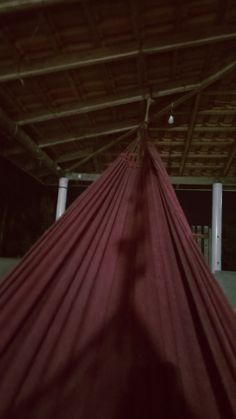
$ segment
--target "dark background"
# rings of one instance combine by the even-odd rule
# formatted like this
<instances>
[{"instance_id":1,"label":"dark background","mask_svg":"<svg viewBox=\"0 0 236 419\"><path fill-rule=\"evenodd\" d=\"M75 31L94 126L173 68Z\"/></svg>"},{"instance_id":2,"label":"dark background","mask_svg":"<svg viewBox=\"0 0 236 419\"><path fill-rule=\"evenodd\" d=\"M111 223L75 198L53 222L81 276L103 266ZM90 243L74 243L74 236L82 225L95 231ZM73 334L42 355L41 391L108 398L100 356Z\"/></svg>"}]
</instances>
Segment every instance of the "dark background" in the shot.
<instances>
[{"instance_id":1,"label":"dark background","mask_svg":"<svg viewBox=\"0 0 236 419\"><path fill-rule=\"evenodd\" d=\"M54 221L55 216L57 193L57 185L45 186L41 185L33 179L23 173L10 163L4 159L0 159L0 186L1 190L0 197L0 256L5 257L22 257L43 233L46 229L50 227ZM224 192L223 197L223 231L222 254L222 270L236 270L236 192ZM176 192L190 225L211 225L211 191L184 191L180 190ZM85 189L71 184L70 183L68 195L68 206Z\"/></svg>"}]
</instances>

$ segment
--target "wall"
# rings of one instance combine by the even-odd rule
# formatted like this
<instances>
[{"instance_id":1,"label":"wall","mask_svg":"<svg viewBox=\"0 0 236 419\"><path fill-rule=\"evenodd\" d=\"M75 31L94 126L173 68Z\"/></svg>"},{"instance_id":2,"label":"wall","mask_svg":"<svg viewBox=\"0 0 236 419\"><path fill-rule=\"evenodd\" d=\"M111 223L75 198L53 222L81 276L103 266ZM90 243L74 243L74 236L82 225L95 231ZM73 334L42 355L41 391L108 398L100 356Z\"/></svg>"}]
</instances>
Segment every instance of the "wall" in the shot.
<instances>
[{"instance_id":1,"label":"wall","mask_svg":"<svg viewBox=\"0 0 236 419\"><path fill-rule=\"evenodd\" d=\"M236 192L226 192L223 193L223 200L222 243L222 270L227 271L236 271ZM212 195L210 191L206 192L198 191L177 191L177 195L183 209L190 225L211 225L212 199Z\"/></svg>"},{"instance_id":2,"label":"wall","mask_svg":"<svg viewBox=\"0 0 236 419\"><path fill-rule=\"evenodd\" d=\"M0 257L22 257L32 245L54 221L55 208L56 202L57 188L44 187L34 180L30 178L12 165L4 160L0 160Z\"/></svg>"},{"instance_id":3,"label":"wall","mask_svg":"<svg viewBox=\"0 0 236 419\"><path fill-rule=\"evenodd\" d=\"M57 196L57 189L56 185L47 187L42 186L9 163L0 159L0 257L22 257L43 233L54 222ZM236 193L225 192L223 202L223 270L236 271L236 201ZM177 191L177 195L180 202L186 215L190 225L211 225L211 192L181 191ZM68 197L68 205L73 202L76 198L83 190L70 183Z\"/></svg>"}]
</instances>

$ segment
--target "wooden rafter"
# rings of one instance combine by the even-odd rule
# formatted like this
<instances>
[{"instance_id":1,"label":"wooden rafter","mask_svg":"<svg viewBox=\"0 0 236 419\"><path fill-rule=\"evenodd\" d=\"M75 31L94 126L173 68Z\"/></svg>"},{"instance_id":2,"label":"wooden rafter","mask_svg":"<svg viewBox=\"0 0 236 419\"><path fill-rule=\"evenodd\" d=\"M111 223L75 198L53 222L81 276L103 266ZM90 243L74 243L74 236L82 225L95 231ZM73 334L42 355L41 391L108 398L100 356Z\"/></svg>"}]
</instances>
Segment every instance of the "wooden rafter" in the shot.
<instances>
[{"instance_id":1,"label":"wooden rafter","mask_svg":"<svg viewBox=\"0 0 236 419\"><path fill-rule=\"evenodd\" d=\"M28 9L37 8L55 5L65 3L71 3L76 0L1 0L0 5L0 14L10 13L14 13L19 11L23 11Z\"/></svg>"},{"instance_id":2,"label":"wooden rafter","mask_svg":"<svg viewBox=\"0 0 236 419\"><path fill-rule=\"evenodd\" d=\"M174 102L174 108L178 107L180 105L188 100L214 83L236 69L236 59L234 59L228 64L223 66L222 68L205 79L195 88L175 101ZM170 103L170 104L163 108L158 112L154 115L152 115L152 120L159 117L164 115L169 112L172 108L172 103Z\"/></svg>"},{"instance_id":3,"label":"wooden rafter","mask_svg":"<svg viewBox=\"0 0 236 419\"><path fill-rule=\"evenodd\" d=\"M79 134L73 135L69 135L61 137L55 138L48 138L43 140L43 142L39 143L39 148L44 148L51 147L73 142L79 142L87 139L114 134L130 130L139 126L139 121L129 121L125 123L114 124L101 126L100 128L88 128ZM195 132L207 132L212 133L229 132L231 133L236 132L236 127L215 127L195 126L194 129ZM182 132L184 133L188 131L188 127L186 126L184 127L162 128L149 128L149 133L162 132L166 131L169 132ZM224 140L215 142L215 146L226 146L231 143L232 140L227 139L228 143ZM193 143L194 145L196 144L204 146L207 146L213 143L208 140L208 141ZM164 141L162 145L169 144L168 141ZM179 143L175 141L173 144L173 146ZM184 140L183 139L181 143L182 145Z\"/></svg>"},{"instance_id":4,"label":"wooden rafter","mask_svg":"<svg viewBox=\"0 0 236 419\"><path fill-rule=\"evenodd\" d=\"M205 126L201 125L203 126L195 126L193 130L195 131L193 132L209 132L213 133L228 132L236 132L236 126ZM186 132L190 129L189 128L188 126L179 126L170 128L162 127L153 128L155 127L148 128L153 132Z\"/></svg>"},{"instance_id":5,"label":"wooden rafter","mask_svg":"<svg viewBox=\"0 0 236 419\"><path fill-rule=\"evenodd\" d=\"M33 114L29 114L17 119L16 122L20 125L24 125L36 123L81 114L85 114L91 112L128 104L143 101L149 97L150 93L150 89L136 89L138 90L133 90L124 95L117 94L111 95L107 95L105 99L87 100L74 105L63 107L53 112L47 110L43 112ZM198 84L184 84L183 81L180 85L174 84L162 89L152 89L152 97L155 99L192 90L200 85Z\"/></svg>"},{"instance_id":6,"label":"wooden rafter","mask_svg":"<svg viewBox=\"0 0 236 419\"><path fill-rule=\"evenodd\" d=\"M56 57L40 60L40 63L30 64L21 63L18 69L13 70L12 68L0 71L0 82L21 79L73 69L82 67L95 65L117 60L137 57L140 53L139 45L133 43L117 48L99 48L91 52L91 51L74 55ZM219 29L212 30L206 36L206 33L199 35L197 39L195 35L184 34L182 35L176 35L174 43L173 41L173 37L161 40L158 42L147 42L142 44L142 54L153 54L162 53L179 49L197 47L204 45L208 45L212 43L224 42L236 39L236 34L235 27L228 27L219 31Z\"/></svg>"},{"instance_id":7,"label":"wooden rafter","mask_svg":"<svg viewBox=\"0 0 236 419\"><path fill-rule=\"evenodd\" d=\"M143 51L143 42L141 30L140 7L140 3L135 0L129 0L130 9L132 25L136 41L139 47L139 53L137 59L137 65L138 83L143 89L147 81L146 76L146 70L145 57Z\"/></svg>"},{"instance_id":8,"label":"wooden rafter","mask_svg":"<svg viewBox=\"0 0 236 419\"><path fill-rule=\"evenodd\" d=\"M170 179L172 184L181 185L211 185L216 181L220 182L225 185L232 186L236 186L236 177L212 177L200 176L202 177L194 176L170 176ZM90 182L95 181L100 175L100 173L81 173L71 172L66 175L68 179L73 180L78 180Z\"/></svg>"},{"instance_id":9,"label":"wooden rafter","mask_svg":"<svg viewBox=\"0 0 236 419\"><path fill-rule=\"evenodd\" d=\"M99 129L96 128L92 129L87 129L80 134L69 136L59 137L55 139L48 139L39 144L39 148L45 148L68 143L72 142L76 142L92 138L125 132L132 129L138 128L139 123L135 121L129 121L124 123L108 125L104 126Z\"/></svg>"},{"instance_id":10,"label":"wooden rafter","mask_svg":"<svg viewBox=\"0 0 236 419\"><path fill-rule=\"evenodd\" d=\"M131 135L137 130L135 129L133 129L112 141L100 148L96 150L88 156L76 163L71 166L66 170L68 171L72 171L83 165L85 163L96 156L107 150L111 148L118 143Z\"/></svg>"},{"instance_id":11,"label":"wooden rafter","mask_svg":"<svg viewBox=\"0 0 236 419\"><path fill-rule=\"evenodd\" d=\"M1 0L0 13L3 28L2 63L0 74L2 107L15 120L7 135L3 137L1 155L21 166L30 174L39 176L46 172L48 177L58 173L58 163L63 168L85 164L88 171L101 172L130 140L123 139L131 128L137 129L145 113L144 107L148 97L155 99L150 114L148 129L150 141L157 145L164 163L170 170L170 174L220 175L234 172L236 157L234 134L236 130L235 118L236 112L235 67L233 61L227 66L228 59L236 60L234 53L236 30L231 24L227 27L226 19L229 15L229 1L217 0L219 7L218 17L216 4L207 7L203 4L189 12L181 0L177 0L171 5L148 4L143 0L119 1L113 8L107 8L109 1L94 4L91 0ZM169 106L164 106L174 101L175 125L167 125ZM24 19L28 13L16 14L32 8L36 11L32 19L18 24L18 17ZM21 139L21 133L27 134L32 143ZM165 7L169 20L160 19ZM16 134L20 128L20 138L10 138L9 144L6 139ZM196 103L200 95L204 96L196 111ZM13 14L6 19L3 15L4 11ZM77 20L74 15L76 8L80 12ZM46 7L61 3L62 7ZM38 157L38 149L46 154ZM225 76L225 81L213 84ZM220 70L212 75L212 68ZM107 137L100 143L101 136ZM68 6L72 2L79 5ZM232 14L236 11L233 4ZM191 106L195 99L195 107Z\"/></svg>"},{"instance_id":12,"label":"wooden rafter","mask_svg":"<svg viewBox=\"0 0 236 419\"><path fill-rule=\"evenodd\" d=\"M223 176L226 176L229 172L234 160L236 157L236 142L235 142L228 155L228 158L225 165L223 172Z\"/></svg>"},{"instance_id":13,"label":"wooden rafter","mask_svg":"<svg viewBox=\"0 0 236 419\"><path fill-rule=\"evenodd\" d=\"M52 112L47 111L42 113L26 116L17 120L18 125L25 125L40 122L47 121L51 119L63 118L69 116L90 112L107 108L142 101L150 95L149 91L138 90L129 93L123 97L119 95L108 97L104 100L95 100L84 102L83 104L75 105ZM173 103L175 108L183 103L212 84L232 71L236 69L236 60L233 60L231 63L225 66L220 70L206 78L201 83L189 85L180 85L179 87L175 87L162 90L153 91L152 96L155 100L159 97L166 96L173 94L189 91L186 95L182 96ZM167 113L171 108L171 102L170 104L156 113L152 118L153 119L157 118Z\"/></svg>"},{"instance_id":14,"label":"wooden rafter","mask_svg":"<svg viewBox=\"0 0 236 419\"><path fill-rule=\"evenodd\" d=\"M97 26L91 8L89 0L80 0L82 3L83 8L85 16L94 44L95 48L105 48L104 42L101 34L100 31ZM112 93L114 95L116 92L116 84L110 68L108 65L109 63L104 62L102 65L104 77L104 83L106 87L107 93L108 94ZM114 117L116 117L115 108L111 108L114 115Z\"/></svg>"},{"instance_id":15,"label":"wooden rafter","mask_svg":"<svg viewBox=\"0 0 236 419\"><path fill-rule=\"evenodd\" d=\"M42 150L36 145L26 133L6 115L2 109L0 109L0 126L2 131L5 132L7 138L9 137L13 139L23 147L37 162L40 161L42 165L46 167L50 172L58 176L61 172L61 168Z\"/></svg>"},{"instance_id":16,"label":"wooden rafter","mask_svg":"<svg viewBox=\"0 0 236 419\"><path fill-rule=\"evenodd\" d=\"M65 153L63 154L59 157L56 160L57 163L62 163L78 159L78 158L82 158L86 157L89 153L90 152L87 148L86 150L80 150L75 152Z\"/></svg>"},{"instance_id":17,"label":"wooden rafter","mask_svg":"<svg viewBox=\"0 0 236 419\"><path fill-rule=\"evenodd\" d=\"M220 24L224 23L228 7L229 7L229 0L218 0L218 11L216 19L216 24Z\"/></svg>"},{"instance_id":18,"label":"wooden rafter","mask_svg":"<svg viewBox=\"0 0 236 419\"><path fill-rule=\"evenodd\" d=\"M183 154L182 159L180 166L179 173L180 177L183 173L185 164L189 151L191 144L194 128L197 116L197 114L199 106L201 94L199 92L196 96L193 109L192 112L189 126Z\"/></svg>"}]
</instances>

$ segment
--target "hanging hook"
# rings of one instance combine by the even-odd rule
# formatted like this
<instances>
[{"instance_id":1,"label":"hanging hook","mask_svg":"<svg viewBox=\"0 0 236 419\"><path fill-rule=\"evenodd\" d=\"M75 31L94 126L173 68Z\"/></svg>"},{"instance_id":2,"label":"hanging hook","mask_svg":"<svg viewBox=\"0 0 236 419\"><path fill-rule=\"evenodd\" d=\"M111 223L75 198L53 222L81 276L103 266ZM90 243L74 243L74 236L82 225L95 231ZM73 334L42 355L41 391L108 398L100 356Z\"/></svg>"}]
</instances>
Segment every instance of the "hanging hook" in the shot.
<instances>
[{"instance_id":1,"label":"hanging hook","mask_svg":"<svg viewBox=\"0 0 236 419\"><path fill-rule=\"evenodd\" d=\"M149 119L149 112L150 106L152 102L152 98L151 100L150 96L148 96L146 104L146 110L145 114L144 123L146 125L148 125Z\"/></svg>"}]
</instances>

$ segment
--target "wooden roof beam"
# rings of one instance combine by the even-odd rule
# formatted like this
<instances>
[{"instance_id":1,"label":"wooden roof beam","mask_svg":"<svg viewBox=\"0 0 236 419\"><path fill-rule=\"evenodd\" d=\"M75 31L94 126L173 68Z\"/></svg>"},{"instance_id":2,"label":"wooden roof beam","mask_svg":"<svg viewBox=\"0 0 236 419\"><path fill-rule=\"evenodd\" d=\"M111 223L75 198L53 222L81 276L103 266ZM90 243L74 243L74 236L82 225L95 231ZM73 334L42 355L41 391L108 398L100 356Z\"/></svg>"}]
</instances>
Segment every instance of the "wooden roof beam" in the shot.
<instances>
[{"instance_id":1,"label":"wooden roof beam","mask_svg":"<svg viewBox=\"0 0 236 419\"><path fill-rule=\"evenodd\" d=\"M181 185L211 185L216 182L220 182L224 185L227 185L236 186L236 177L218 177L220 178L213 177L209 177L203 176L199 177L195 176L171 176L170 179L172 184ZM91 182L96 180L101 174L99 173L80 173L70 172L72 173L67 173L66 177L71 180L77 181L76 180Z\"/></svg>"},{"instance_id":2,"label":"wooden roof beam","mask_svg":"<svg viewBox=\"0 0 236 419\"><path fill-rule=\"evenodd\" d=\"M140 90L140 94L133 92L128 96L113 95L112 97L108 97L104 100L89 100L70 107L67 106L56 112L46 112L33 114L17 119L16 122L21 126L47 121L54 119L81 114L87 114L90 112L106 109L131 103L144 101L149 96L148 89L142 92ZM198 84L192 84L190 85L185 85L157 91L152 93L152 97L155 99L166 96L183 92L189 91L200 85ZM235 108L215 109L208 109L199 111L197 115L217 115L219 116L236 115L236 106ZM186 111L175 112L175 115L184 115L188 113L187 109Z\"/></svg>"},{"instance_id":3,"label":"wooden roof beam","mask_svg":"<svg viewBox=\"0 0 236 419\"><path fill-rule=\"evenodd\" d=\"M23 64L18 66L18 69L14 69L10 68L0 71L0 82L4 82L12 80L23 79L29 77L40 76L61 71L65 71L86 66L95 65L121 59L125 59L133 57L137 57L140 53L140 47L137 43L127 44L121 47L113 48L100 48L84 53L45 59L35 64ZM209 44L228 41L236 39L236 34L235 27L228 26L220 29L211 29L211 31L206 34L206 32L196 38L196 34L186 34L176 35L173 43L173 37L166 38L166 37L158 42L148 42L142 44L142 54L156 54L186 48L191 48Z\"/></svg>"},{"instance_id":4,"label":"wooden roof beam","mask_svg":"<svg viewBox=\"0 0 236 419\"><path fill-rule=\"evenodd\" d=\"M51 6L64 3L75 2L75 0L1 0L0 5L0 14L13 13L30 9Z\"/></svg>"},{"instance_id":5,"label":"wooden roof beam","mask_svg":"<svg viewBox=\"0 0 236 419\"><path fill-rule=\"evenodd\" d=\"M114 124L106 126L100 127L100 129L99 130L93 129L89 129L82 133L77 135L54 139L49 139L40 144L39 145L40 148L52 147L53 146L65 144L65 143L76 142L92 138L97 138L95 137L110 135L128 131L139 127L139 122L130 121L130 122L123 124L125 123L119 124Z\"/></svg>"},{"instance_id":6,"label":"wooden roof beam","mask_svg":"<svg viewBox=\"0 0 236 419\"><path fill-rule=\"evenodd\" d=\"M235 96L236 94L236 90L233 89L229 90L225 90L221 89L219 90L211 90L201 93L205 96L217 96L215 95L220 96L218 95L223 96Z\"/></svg>"},{"instance_id":7,"label":"wooden roof beam","mask_svg":"<svg viewBox=\"0 0 236 419\"><path fill-rule=\"evenodd\" d=\"M210 132L214 133L227 132L233 133L231 132L236 132L236 126L194 126L193 129L194 132ZM152 132L185 132L189 130L189 126L179 126L175 127L169 128L162 127L158 127L154 128L155 127L151 127L148 129Z\"/></svg>"},{"instance_id":8,"label":"wooden roof beam","mask_svg":"<svg viewBox=\"0 0 236 419\"><path fill-rule=\"evenodd\" d=\"M121 141L132 135L136 130L136 128L135 128L131 130L130 130L124 134L112 141L107 144L96 150L86 157L78 162L74 164L67 169L67 171L71 171L81 166L85 163L99 154L100 154L109 149Z\"/></svg>"},{"instance_id":9,"label":"wooden roof beam","mask_svg":"<svg viewBox=\"0 0 236 419\"><path fill-rule=\"evenodd\" d=\"M119 95L105 96L107 97L99 100L88 100L69 107L64 107L59 110L52 112L33 113L29 114L22 118L18 118L16 122L21 126L50 120L55 119L67 117L80 114L85 114L89 112L97 111L109 108L128 104L143 101L150 97L150 89L139 89L137 90L130 91L130 93L123 96ZM185 83L187 84L175 85L177 84L161 89L153 88L151 94L152 98L156 99L160 97L187 92L192 90L199 86L199 83L190 83L192 84Z\"/></svg>"},{"instance_id":10,"label":"wooden roof beam","mask_svg":"<svg viewBox=\"0 0 236 419\"><path fill-rule=\"evenodd\" d=\"M236 141L235 143L231 149L229 153L227 161L223 171L223 176L226 176L228 174L231 167L235 158L236 158Z\"/></svg>"},{"instance_id":11,"label":"wooden roof beam","mask_svg":"<svg viewBox=\"0 0 236 419\"><path fill-rule=\"evenodd\" d=\"M224 140L223 139L219 140L214 138L206 140L204 137L204 141L194 140L193 140L191 145L193 149L194 148L198 147L197 148L201 147L206 148L204 147L211 148L223 148L227 149L234 143L234 139L232 138L228 138ZM154 143L160 147L169 147L173 148L180 147L184 146L185 142L184 138L182 139L177 138L179 139L173 138L171 141L170 139L166 140L150 137L152 138L149 137Z\"/></svg>"},{"instance_id":12,"label":"wooden roof beam","mask_svg":"<svg viewBox=\"0 0 236 419\"><path fill-rule=\"evenodd\" d=\"M151 120L155 120L154 119L164 115L170 111L174 105L174 109L178 106L180 105L204 90L208 87L224 77L228 74L236 69L236 59L232 60L229 64L223 66L222 68L205 79L195 88L185 95L181 96L180 98L163 108L158 112L156 114L152 115Z\"/></svg>"},{"instance_id":13,"label":"wooden roof beam","mask_svg":"<svg viewBox=\"0 0 236 419\"><path fill-rule=\"evenodd\" d=\"M233 109L228 109L230 108L222 109L210 109L202 110L198 112L198 115L205 115L210 116L208 115L225 116L231 116L236 115L236 107Z\"/></svg>"},{"instance_id":14,"label":"wooden roof beam","mask_svg":"<svg viewBox=\"0 0 236 419\"><path fill-rule=\"evenodd\" d=\"M45 143L38 144L40 148L45 148L54 146L59 146L67 143L81 141L85 140L89 138L95 138L101 136L111 135L112 133L109 129L109 131L104 128L104 130L100 130L89 135L74 136L70 137L71 136L55 139L56 140L51 139L45 140ZM204 141L200 141L195 139L192 143L192 147L218 147L222 148L222 147L226 148L231 146L234 142L233 138L222 139L215 141L214 137L213 139L205 139L204 137ZM171 140L169 139L165 140L149 136L150 140L152 140L161 147L173 147L184 146L185 142L184 139L178 139L174 138ZM131 124L120 128L114 125L115 134L116 133L128 130L139 126L137 122L137 124Z\"/></svg>"},{"instance_id":15,"label":"wooden roof beam","mask_svg":"<svg viewBox=\"0 0 236 419\"><path fill-rule=\"evenodd\" d=\"M18 143L36 159L36 161L40 161L42 165L46 167L50 172L58 176L61 172L61 168L52 160L49 157L44 151L39 148L37 144L32 141L31 139L19 126L9 119L2 109L0 109L0 127L2 131L6 134L6 137L14 140Z\"/></svg>"},{"instance_id":16,"label":"wooden roof beam","mask_svg":"<svg viewBox=\"0 0 236 419\"><path fill-rule=\"evenodd\" d=\"M85 149L87 150L81 150L68 153L64 154L63 154L59 157L56 160L57 163L62 163L75 160L81 158L85 158L90 152L91 154L91 150Z\"/></svg>"}]
</instances>

